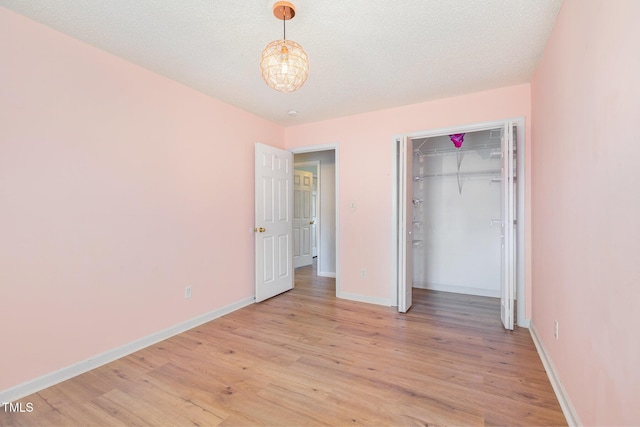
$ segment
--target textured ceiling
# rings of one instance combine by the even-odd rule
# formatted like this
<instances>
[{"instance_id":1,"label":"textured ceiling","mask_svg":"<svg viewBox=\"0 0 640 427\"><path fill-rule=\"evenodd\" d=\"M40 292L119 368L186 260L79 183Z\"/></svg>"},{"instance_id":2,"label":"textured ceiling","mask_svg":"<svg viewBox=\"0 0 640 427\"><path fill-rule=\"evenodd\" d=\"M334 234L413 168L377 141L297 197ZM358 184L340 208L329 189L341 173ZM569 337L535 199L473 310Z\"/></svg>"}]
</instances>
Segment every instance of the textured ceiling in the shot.
<instances>
[{"instance_id":1,"label":"textured ceiling","mask_svg":"<svg viewBox=\"0 0 640 427\"><path fill-rule=\"evenodd\" d=\"M297 92L285 94L270 89L261 79L259 64L261 52L268 42L282 37L282 23L272 15L272 0L30 0L0 0L1 5L99 48L214 97L275 122L287 126L529 82L553 25L562 0L296 0L296 17L287 23L287 37L300 43L310 56L310 75L305 85ZM298 110L296 119L287 115L288 110Z\"/></svg>"}]
</instances>

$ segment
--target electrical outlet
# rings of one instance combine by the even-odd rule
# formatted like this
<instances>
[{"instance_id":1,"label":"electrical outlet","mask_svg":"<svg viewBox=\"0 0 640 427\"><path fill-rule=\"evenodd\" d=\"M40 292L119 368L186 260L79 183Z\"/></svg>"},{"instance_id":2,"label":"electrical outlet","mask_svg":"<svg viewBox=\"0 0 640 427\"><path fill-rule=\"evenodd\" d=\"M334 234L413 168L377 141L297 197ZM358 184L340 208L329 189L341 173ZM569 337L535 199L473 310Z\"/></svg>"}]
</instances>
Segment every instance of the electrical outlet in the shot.
<instances>
[{"instance_id":1,"label":"electrical outlet","mask_svg":"<svg viewBox=\"0 0 640 427\"><path fill-rule=\"evenodd\" d=\"M366 268L362 268L361 271L361 276L362 278L366 278L367 276L367 272Z\"/></svg>"},{"instance_id":2,"label":"electrical outlet","mask_svg":"<svg viewBox=\"0 0 640 427\"><path fill-rule=\"evenodd\" d=\"M559 337L559 325L557 320L555 320L554 323L554 335L555 339L558 339Z\"/></svg>"},{"instance_id":3,"label":"electrical outlet","mask_svg":"<svg viewBox=\"0 0 640 427\"><path fill-rule=\"evenodd\" d=\"M187 299L191 298L192 294L192 288L190 286L186 286L188 287L185 287L185 291L184 295L185 299Z\"/></svg>"}]
</instances>

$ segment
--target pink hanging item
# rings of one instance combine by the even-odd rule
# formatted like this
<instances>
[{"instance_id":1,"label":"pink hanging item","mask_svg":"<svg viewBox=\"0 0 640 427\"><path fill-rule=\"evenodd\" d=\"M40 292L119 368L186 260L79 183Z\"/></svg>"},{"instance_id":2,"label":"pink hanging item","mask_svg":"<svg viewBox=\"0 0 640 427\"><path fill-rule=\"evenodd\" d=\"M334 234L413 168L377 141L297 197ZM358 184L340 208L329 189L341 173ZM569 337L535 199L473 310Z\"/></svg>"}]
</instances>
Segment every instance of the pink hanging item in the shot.
<instances>
[{"instance_id":1,"label":"pink hanging item","mask_svg":"<svg viewBox=\"0 0 640 427\"><path fill-rule=\"evenodd\" d=\"M449 135L449 136L455 147L459 149L462 146L464 139L465 132L460 134L455 134Z\"/></svg>"}]
</instances>

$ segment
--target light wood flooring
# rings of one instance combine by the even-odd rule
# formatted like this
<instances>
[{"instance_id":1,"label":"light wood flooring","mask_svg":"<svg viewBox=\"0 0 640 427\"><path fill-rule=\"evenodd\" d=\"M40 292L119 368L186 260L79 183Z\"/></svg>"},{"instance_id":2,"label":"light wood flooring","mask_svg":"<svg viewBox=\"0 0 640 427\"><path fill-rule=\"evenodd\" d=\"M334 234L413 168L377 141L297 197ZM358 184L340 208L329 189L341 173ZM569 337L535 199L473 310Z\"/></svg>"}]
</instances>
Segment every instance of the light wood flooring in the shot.
<instances>
[{"instance_id":1,"label":"light wood flooring","mask_svg":"<svg viewBox=\"0 0 640 427\"><path fill-rule=\"evenodd\" d=\"M0 413L0 425L55 426L114 426L147 425L178 426L251 425L290 426L323 425L567 425L527 329L504 331L499 320L499 302L494 299L414 289L414 305L408 314L398 314L395 308L335 299L335 279L315 277L311 266L296 270L296 289L271 299L242 309L21 400L33 403L33 413Z\"/></svg>"}]
</instances>

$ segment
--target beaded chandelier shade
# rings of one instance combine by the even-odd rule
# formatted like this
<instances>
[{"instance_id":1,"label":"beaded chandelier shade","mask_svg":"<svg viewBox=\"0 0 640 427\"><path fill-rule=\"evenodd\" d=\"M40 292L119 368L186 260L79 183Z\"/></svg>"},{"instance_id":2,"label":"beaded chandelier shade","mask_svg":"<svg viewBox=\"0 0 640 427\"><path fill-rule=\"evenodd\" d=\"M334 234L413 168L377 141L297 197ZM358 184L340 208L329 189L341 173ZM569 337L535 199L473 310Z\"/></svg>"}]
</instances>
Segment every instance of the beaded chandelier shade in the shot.
<instances>
[{"instance_id":1,"label":"beaded chandelier shade","mask_svg":"<svg viewBox=\"0 0 640 427\"><path fill-rule=\"evenodd\" d=\"M266 46L262 53L261 63L262 77L268 86L278 91L286 93L294 91L298 89L306 82L309 70L308 57L301 45L294 41L290 40L286 40L286 20L292 19L295 15L295 10L293 5L288 2L282 1L276 3L273 8L274 16L283 20L284 34L283 39L273 41Z\"/></svg>"}]
</instances>

